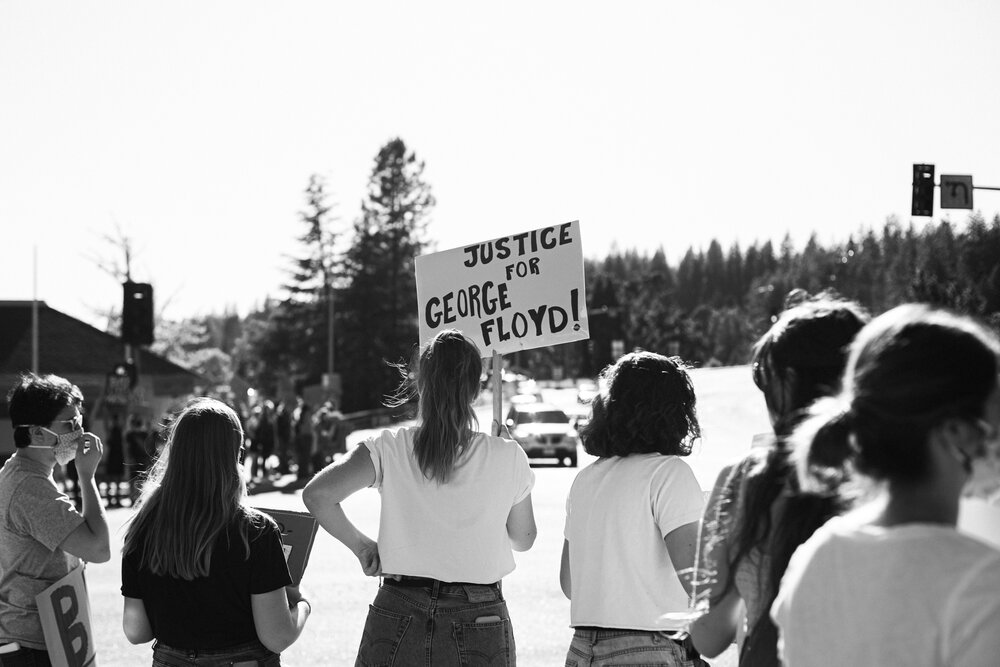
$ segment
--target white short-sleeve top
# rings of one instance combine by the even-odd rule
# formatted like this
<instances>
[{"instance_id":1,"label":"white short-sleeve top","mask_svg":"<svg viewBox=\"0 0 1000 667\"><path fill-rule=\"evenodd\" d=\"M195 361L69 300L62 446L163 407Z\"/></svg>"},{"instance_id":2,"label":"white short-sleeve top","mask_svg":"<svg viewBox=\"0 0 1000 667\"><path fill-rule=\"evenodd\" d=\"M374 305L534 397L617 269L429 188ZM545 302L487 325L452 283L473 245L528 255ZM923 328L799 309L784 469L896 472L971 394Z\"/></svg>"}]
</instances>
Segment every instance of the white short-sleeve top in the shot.
<instances>
[{"instance_id":1,"label":"white short-sleeve top","mask_svg":"<svg viewBox=\"0 0 1000 667\"><path fill-rule=\"evenodd\" d=\"M864 525L851 516L832 518L794 552L770 613L782 636L779 645L786 665L887 665L968 667L1000 664L1000 551L948 526L916 523L887 527Z\"/></svg>"},{"instance_id":2,"label":"white short-sleeve top","mask_svg":"<svg viewBox=\"0 0 1000 667\"><path fill-rule=\"evenodd\" d=\"M534 484L534 474L521 447L515 442L481 433L476 433L445 484L427 478L418 465L413 448L418 427L404 427L395 432L387 430L365 442L375 469L374 487L381 493L381 509L378 542L383 573L428 577L448 582L493 583L513 571L515 566L506 524L510 509L529 495Z\"/></svg>"},{"instance_id":3,"label":"white short-sleeve top","mask_svg":"<svg viewBox=\"0 0 1000 667\"><path fill-rule=\"evenodd\" d=\"M651 453L600 459L577 474L568 497L565 537L568 541L571 582L571 625L644 630L670 630L684 627L681 621L662 619L663 613L688 611L689 598L680 581L665 545L664 537L677 528L700 520L703 507L703 493L690 467L679 457Z\"/></svg>"}]
</instances>

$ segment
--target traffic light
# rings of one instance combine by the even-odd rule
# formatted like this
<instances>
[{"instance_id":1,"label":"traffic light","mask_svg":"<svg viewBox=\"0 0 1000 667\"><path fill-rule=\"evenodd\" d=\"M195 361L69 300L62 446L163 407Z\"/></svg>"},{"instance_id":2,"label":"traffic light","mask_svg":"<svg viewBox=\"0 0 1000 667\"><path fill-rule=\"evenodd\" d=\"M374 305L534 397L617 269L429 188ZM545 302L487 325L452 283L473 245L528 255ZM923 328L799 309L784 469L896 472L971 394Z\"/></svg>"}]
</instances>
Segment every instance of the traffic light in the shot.
<instances>
[{"instance_id":1,"label":"traffic light","mask_svg":"<svg viewBox=\"0 0 1000 667\"><path fill-rule=\"evenodd\" d=\"M913 164L913 171L911 212L912 216L933 216L934 186L934 179L935 170L934 165L920 164Z\"/></svg>"},{"instance_id":2,"label":"traffic light","mask_svg":"<svg viewBox=\"0 0 1000 667\"><path fill-rule=\"evenodd\" d=\"M121 338L126 344L141 345L150 345L154 339L153 300L153 291L151 285L145 283L123 282L124 296L122 315L122 325Z\"/></svg>"}]
</instances>

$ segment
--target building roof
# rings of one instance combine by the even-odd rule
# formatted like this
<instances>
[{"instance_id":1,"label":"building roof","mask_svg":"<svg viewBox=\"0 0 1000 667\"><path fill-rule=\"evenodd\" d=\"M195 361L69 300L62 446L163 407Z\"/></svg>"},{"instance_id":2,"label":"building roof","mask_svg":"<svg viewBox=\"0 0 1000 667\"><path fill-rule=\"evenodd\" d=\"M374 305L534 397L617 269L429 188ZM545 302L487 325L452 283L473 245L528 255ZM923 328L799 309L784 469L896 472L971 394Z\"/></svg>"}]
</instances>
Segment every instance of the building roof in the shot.
<instances>
[{"instance_id":1,"label":"building roof","mask_svg":"<svg viewBox=\"0 0 1000 667\"><path fill-rule=\"evenodd\" d=\"M61 375L106 374L124 359L124 346L120 339L50 307L43 302L38 302L38 367L41 372L53 372ZM14 374L30 370L32 365L32 301L0 301L0 374ZM187 376L198 382L202 381L199 375L147 350L140 348L135 352L141 374L154 376L177 375Z\"/></svg>"}]
</instances>

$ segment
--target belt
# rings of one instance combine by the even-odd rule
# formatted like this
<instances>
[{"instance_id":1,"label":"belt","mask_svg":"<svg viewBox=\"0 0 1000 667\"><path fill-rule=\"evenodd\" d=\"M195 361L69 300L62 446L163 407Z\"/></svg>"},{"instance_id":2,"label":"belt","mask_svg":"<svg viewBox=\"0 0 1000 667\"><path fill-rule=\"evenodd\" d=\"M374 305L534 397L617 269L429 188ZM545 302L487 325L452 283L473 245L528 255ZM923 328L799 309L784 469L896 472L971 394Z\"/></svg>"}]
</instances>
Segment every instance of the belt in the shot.
<instances>
[{"instance_id":1,"label":"belt","mask_svg":"<svg viewBox=\"0 0 1000 667\"><path fill-rule=\"evenodd\" d=\"M594 626L575 626L573 630L595 634L595 638L606 638L634 634L641 634L645 635L654 634L658 634L666 636L679 645L684 645L686 640L689 636L686 631L656 630L645 630L621 628L609 628Z\"/></svg>"},{"instance_id":2,"label":"belt","mask_svg":"<svg viewBox=\"0 0 1000 667\"><path fill-rule=\"evenodd\" d=\"M389 577L383 578L383 584L388 585L402 587L432 587L436 584L442 585L461 586L486 586L495 588L499 586L499 582L486 584L463 582L447 582L438 580L433 578L402 575L400 579Z\"/></svg>"}]
</instances>

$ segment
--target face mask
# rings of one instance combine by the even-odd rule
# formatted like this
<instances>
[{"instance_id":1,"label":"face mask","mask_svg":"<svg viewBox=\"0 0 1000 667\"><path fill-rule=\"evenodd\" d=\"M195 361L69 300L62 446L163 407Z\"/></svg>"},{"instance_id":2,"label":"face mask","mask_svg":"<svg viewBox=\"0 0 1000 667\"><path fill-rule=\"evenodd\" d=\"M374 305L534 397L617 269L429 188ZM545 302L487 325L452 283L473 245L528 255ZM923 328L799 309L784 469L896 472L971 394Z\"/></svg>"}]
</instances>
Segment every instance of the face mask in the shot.
<instances>
[{"instance_id":1,"label":"face mask","mask_svg":"<svg viewBox=\"0 0 1000 667\"><path fill-rule=\"evenodd\" d=\"M963 489L963 496L988 500L1000 491L1000 440L997 428L983 420L979 420L978 424L984 433L985 437L979 449L974 456L959 450L968 478Z\"/></svg>"},{"instance_id":2,"label":"face mask","mask_svg":"<svg viewBox=\"0 0 1000 667\"><path fill-rule=\"evenodd\" d=\"M64 466L70 461L74 459L77 451L79 439L83 436L84 430L79 428L64 434L57 434L50 430L44 427L39 427L56 438L56 443L50 447L49 445L27 445L31 448L47 449L51 448L58 464Z\"/></svg>"}]
</instances>

